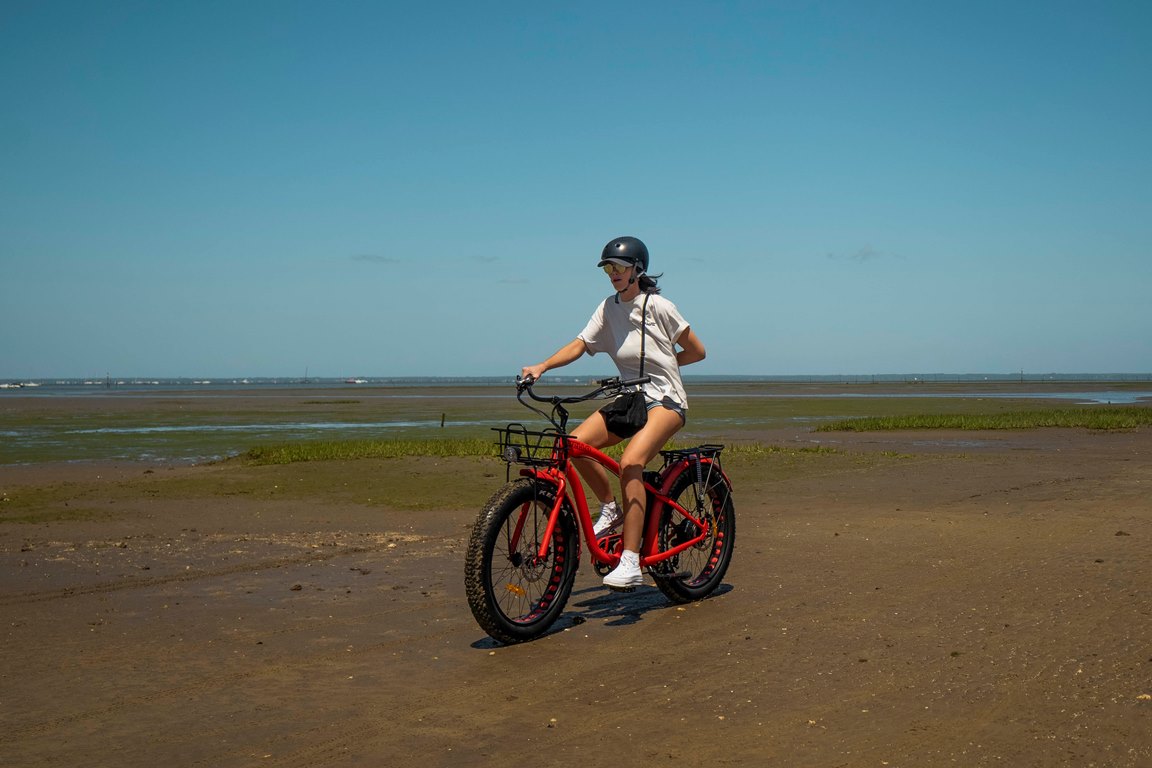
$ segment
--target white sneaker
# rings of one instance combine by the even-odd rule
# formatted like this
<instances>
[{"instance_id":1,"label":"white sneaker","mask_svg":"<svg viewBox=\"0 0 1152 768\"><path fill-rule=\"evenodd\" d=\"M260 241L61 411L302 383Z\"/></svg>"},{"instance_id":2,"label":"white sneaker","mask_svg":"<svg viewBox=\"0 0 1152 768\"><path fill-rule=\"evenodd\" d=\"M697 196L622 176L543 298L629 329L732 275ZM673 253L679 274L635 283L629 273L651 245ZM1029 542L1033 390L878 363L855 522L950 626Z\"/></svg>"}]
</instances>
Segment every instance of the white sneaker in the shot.
<instances>
[{"instance_id":1,"label":"white sneaker","mask_svg":"<svg viewBox=\"0 0 1152 768\"><path fill-rule=\"evenodd\" d=\"M638 554L626 549L622 554L618 566L603 578L603 584L612 589L629 591L644 584L644 578L640 567Z\"/></svg>"},{"instance_id":2,"label":"white sneaker","mask_svg":"<svg viewBox=\"0 0 1152 768\"><path fill-rule=\"evenodd\" d=\"M594 535L598 538L608 532L618 527L621 523L623 519L623 515L615 500L602 504L599 516L594 525Z\"/></svg>"}]
</instances>

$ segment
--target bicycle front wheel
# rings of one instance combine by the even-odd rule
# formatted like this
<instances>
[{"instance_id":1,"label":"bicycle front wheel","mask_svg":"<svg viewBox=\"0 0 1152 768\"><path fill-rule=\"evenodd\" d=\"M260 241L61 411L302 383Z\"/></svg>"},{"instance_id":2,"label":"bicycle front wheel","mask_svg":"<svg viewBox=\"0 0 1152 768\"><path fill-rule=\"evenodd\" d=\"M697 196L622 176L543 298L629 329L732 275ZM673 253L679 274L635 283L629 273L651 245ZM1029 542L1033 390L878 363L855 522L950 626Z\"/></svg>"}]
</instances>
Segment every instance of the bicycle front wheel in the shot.
<instances>
[{"instance_id":1,"label":"bicycle front wheel","mask_svg":"<svg viewBox=\"0 0 1152 768\"><path fill-rule=\"evenodd\" d=\"M560 615L571 592L579 560L576 517L567 499L563 500L558 521L549 537L547 531L550 515L556 500L554 487L526 478L506 484L491 498L480 513L473 528L466 556L465 583L469 605L479 626L496 640L509 644L531 640L545 633Z\"/></svg>"},{"instance_id":2,"label":"bicycle front wheel","mask_svg":"<svg viewBox=\"0 0 1152 768\"><path fill-rule=\"evenodd\" d=\"M714 591L721 583L731 560L735 539L735 515L730 486L718 472L701 484L697 484L691 468L687 468L673 481L669 496L694 517L707 524L708 534L699 542L650 570L657 586L672 602L685 603L702 599ZM664 504L660 513L659 544L661 550L666 550L693 539L700 534L701 529L671 505Z\"/></svg>"}]
</instances>

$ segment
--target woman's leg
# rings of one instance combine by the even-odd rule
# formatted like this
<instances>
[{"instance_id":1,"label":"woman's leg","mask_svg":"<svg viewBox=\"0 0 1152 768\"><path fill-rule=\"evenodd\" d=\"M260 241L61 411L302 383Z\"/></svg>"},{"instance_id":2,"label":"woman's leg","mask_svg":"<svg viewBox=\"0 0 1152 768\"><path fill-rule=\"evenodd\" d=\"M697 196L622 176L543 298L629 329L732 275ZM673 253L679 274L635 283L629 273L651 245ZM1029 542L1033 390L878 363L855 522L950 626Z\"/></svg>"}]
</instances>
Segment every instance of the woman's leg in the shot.
<instances>
[{"instance_id":1,"label":"woman's leg","mask_svg":"<svg viewBox=\"0 0 1152 768\"><path fill-rule=\"evenodd\" d=\"M643 469L685 423L676 411L660 406L649 409L647 425L629 440L620 462L621 470L621 488L625 515L622 534L623 549L639 553L642 539L646 506L646 491L643 485Z\"/></svg>"},{"instance_id":2,"label":"woman's leg","mask_svg":"<svg viewBox=\"0 0 1152 768\"><path fill-rule=\"evenodd\" d=\"M574 459L573 463L576 467L592 492L602 503L612 501L615 497L615 493L606 470L597 462L590 459ZM620 438L608 431L602 415L597 410L570 433L580 441L599 449L605 448L620 442Z\"/></svg>"}]
</instances>

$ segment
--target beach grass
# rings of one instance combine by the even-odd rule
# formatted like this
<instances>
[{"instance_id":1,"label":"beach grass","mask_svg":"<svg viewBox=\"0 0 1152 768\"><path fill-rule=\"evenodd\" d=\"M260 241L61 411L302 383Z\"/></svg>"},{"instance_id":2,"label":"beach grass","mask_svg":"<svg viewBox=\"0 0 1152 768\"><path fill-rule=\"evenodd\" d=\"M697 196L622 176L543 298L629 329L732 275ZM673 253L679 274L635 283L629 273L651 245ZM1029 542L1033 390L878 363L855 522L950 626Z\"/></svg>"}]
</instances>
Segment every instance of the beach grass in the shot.
<instances>
[{"instance_id":1,"label":"beach grass","mask_svg":"<svg viewBox=\"0 0 1152 768\"><path fill-rule=\"evenodd\" d=\"M815 427L816 432L841 431L865 432L870 431L919 430L1011 430L1045 428L1080 428L1098 430L1130 429L1152 425L1152 408L1131 406L1110 407L1015 411L999 413L965 414L925 414L866 417L840 420Z\"/></svg>"},{"instance_id":2,"label":"beach grass","mask_svg":"<svg viewBox=\"0 0 1152 768\"><path fill-rule=\"evenodd\" d=\"M975 402L950 400L932 404L938 407L947 406L961 412L911 413L843 419L812 427L815 432L844 431L939 430L998 430L1055 427L1113 430L1152 425L1152 408L1134 406L1019 410L1003 410L992 412L971 412ZM497 457L499 452L495 441L469 438L461 439L413 438L415 439L310 441L253 447L240 457L247 463L257 465L336 460L435 457ZM726 456L748 458L767 455L800 456L838 453L837 449L821 446L791 448L753 441L729 442ZM911 403L901 400L882 402L883 406L908 408ZM620 457L624 446L615 446L604 451L615 459ZM691 447L688 443L673 441L665 447L672 449ZM1003 409L1012 407L1010 402L985 403ZM826 415L829 402L819 402ZM794 409L798 401L787 401ZM774 408L783 403L772 403Z\"/></svg>"},{"instance_id":3,"label":"beach grass","mask_svg":"<svg viewBox=\"0 0 1152 768\"><path fill-rule=\"evenodd\" d=\"M289 464L303 462L369 459L493 457L499 456L496 442L477 439L403 439L399 440L366 440L306 441L253 447L239 457L243 462L253 465ZM835 449L822 446L787 448L755 442L730 444L726 449L728 455L758 456L780 454L795 455L836 453ZM618 459L623 452L623 444L607 448L606 454ZM693 446L673 441L666 445L667 449L681 449Z\"/></svg>"},{"instance_id":4,"label":"beach grass","mask_svg":"<svg viewBox=\"0 0 1152 768\"><path fill-rule=\"evenodd\" d=\"M480 439L404 439L400 440L349 440L297 442L253 447L240 457L247 463L256 465L279 464L313 461L340 461L344 460L431 457L496 456L494 442Z\"/></svg>"}]
</instances>

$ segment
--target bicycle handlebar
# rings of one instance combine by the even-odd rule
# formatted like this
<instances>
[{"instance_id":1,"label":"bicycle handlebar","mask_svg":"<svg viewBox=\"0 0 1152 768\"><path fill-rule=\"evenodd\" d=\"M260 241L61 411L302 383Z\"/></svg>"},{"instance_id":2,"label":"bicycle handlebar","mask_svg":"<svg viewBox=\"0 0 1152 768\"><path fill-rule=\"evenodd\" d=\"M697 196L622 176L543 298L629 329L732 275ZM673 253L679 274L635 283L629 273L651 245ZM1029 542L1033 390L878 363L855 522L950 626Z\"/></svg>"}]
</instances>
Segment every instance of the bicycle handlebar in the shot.
<instances>
[{"instance_id":1,"label":"bicycle handlebar","mask_svg":"<svg viewBox=\"0 0 1152 768\"><path fill-rule=\"evenodd\" d=\"M536 394L532 388L538 379L531 377L523 378L516 376L517 400L523 405L544 417L561 432L566 431L569 414L564 405L578 403L608 395L615 395L630 387L638 387L652 380L647 376L622 381L617 377L612 377L598 381L598 387L587 394L563 397L557 395L545 397ZM525 394L532 400L551 405L552 409L551 415L523 400Z\"/></svg>"},{"instance_id":2,"label":"bicycle handlebar","mask_svg":"<svg viewBox=\"0 0 1152 768\"><path fill-rule=\"evenodd\" d=\"M598 387L587 394L564 397L556 396L544 397L537 395L533 389L533 385L539 380L531 376L522 378L518 375L516 379L517 394L526 393L531 399L541 402L555 405L562 404L571 404L599 398L606 394L615 394L631 387L638 387L651 381L651 377L647 376L621 381L619 377L612 377L598 381Z\"/></svg>"}]
</instances>

